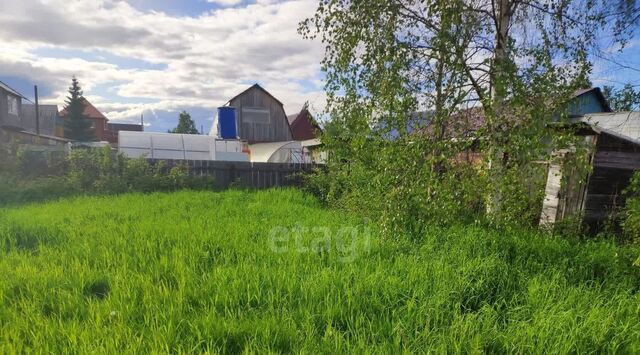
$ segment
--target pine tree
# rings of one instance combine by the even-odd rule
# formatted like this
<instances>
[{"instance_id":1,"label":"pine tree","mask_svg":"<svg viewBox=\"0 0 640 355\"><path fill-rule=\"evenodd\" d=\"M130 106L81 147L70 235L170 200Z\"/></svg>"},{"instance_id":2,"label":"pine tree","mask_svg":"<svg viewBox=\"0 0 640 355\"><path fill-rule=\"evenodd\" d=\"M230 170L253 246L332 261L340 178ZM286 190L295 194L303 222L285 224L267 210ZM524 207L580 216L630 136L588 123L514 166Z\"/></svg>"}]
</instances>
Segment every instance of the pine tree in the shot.
<instances>
[{"instance_id":1,"label":"pine tree","mask_svg":"<svg viewBox=\"0 0 640 355\"><path fill-rule=\"evenodd\" d=\"M199 134L194 122L191 118L190 113L189 115L186 111L180 112L178 126L173 129L168 131L168 133L193 134Z\"/></svg>"},{"instance_id":2,"label":"pine tree","mask_svg":"<svg viewBox=\"0 0 640 355\"><path fill-rule=\"evenodd\" d=\"M75 76L72 79L72 85L70 86L68 91L69 95L67 98L66 103L65 137L77 141L87 142L95 140L95 136L93 131L91 128L91 119L84 115L85 104L82 90Z\"/></svg>"}]
</instances>

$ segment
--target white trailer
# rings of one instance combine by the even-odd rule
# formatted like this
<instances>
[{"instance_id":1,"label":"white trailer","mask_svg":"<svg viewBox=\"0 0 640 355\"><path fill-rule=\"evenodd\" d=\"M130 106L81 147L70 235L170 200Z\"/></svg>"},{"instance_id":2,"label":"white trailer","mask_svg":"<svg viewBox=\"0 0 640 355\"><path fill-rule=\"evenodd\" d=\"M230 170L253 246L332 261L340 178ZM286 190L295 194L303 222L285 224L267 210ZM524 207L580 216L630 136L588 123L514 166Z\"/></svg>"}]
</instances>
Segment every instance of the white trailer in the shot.
<instances>
[{"instance_id":1,"label":"white trailer","mask_svg":"<svg viewBox=\"0 0 640 355\"><path fill-rule=\"evenodd\" d=\"M118 146L119 152L130 158L146 157L152 159L198 160L239 161L249 161L248 147L245 142L238 140L226 140L204 135L175 134L169 133L141 132L119 131Z\"/></svg>"}]
</instances>

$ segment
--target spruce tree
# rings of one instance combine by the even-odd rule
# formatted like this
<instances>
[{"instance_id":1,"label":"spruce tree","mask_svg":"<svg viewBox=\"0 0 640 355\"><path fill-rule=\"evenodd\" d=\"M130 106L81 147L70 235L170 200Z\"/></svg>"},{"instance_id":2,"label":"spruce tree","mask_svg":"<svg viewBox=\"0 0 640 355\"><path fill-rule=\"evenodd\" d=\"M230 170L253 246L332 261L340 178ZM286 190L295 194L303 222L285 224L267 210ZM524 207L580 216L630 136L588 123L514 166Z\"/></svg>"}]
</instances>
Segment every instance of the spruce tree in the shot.
<instances>
[{"instance_id":1,"label":"spruce tree","mask_svg":"<svg viewBox=\"0 0 640 355\"><path fill-rule=\"evenodd\" d=\"M95 140L95 136L91 126L92 123L90 118L84 115L85 104L82 90L75 76L72 79L72 84L68 89L69 96L67 97L65 111L66 109L65 132L65 137L77 141L87 142Z\"/></svg>"},{"instance_id":2,"label":"spruce tree","mask_svg":"<svg viewBox=\"0 0 640 355\"><path fill-rule=\"evenodd\" d=\"M179 116L179 121L177 126L173 129L168 131L168 133L193 134L199 134L194 122L191 118L190 114L185 111L182 111Z\"/></svg>"}]
</instances>

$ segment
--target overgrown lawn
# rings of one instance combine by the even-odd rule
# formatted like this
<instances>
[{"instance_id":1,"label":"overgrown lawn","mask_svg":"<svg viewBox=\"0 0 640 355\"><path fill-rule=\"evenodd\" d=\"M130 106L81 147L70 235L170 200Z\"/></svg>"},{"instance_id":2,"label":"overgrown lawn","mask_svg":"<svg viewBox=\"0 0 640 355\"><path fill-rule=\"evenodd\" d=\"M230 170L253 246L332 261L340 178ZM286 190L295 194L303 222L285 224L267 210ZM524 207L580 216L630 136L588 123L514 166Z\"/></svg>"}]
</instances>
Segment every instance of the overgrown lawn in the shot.
<instances>
[{"instance_id":1,"label":"overgrown lawn","mask_svg":"<svg viewBox=\"0 0 640 355\"><path fill-rule=\"evenodd\" d=\"M640 251L605 241L574 242L530 232L501 232L474 225L430 230L420 242L380 239L375 227L356 217L322 208L313 198L296 190L234 191L220 192L189 192L121 195L116 197L86 197L0 210L0 353L35 350L49 353L140 352L319 352L362 352L372 348L380 352L468 352L476 350L491 352L640 352L640 268L632 266Z\"/></svg>"}]
</instances>

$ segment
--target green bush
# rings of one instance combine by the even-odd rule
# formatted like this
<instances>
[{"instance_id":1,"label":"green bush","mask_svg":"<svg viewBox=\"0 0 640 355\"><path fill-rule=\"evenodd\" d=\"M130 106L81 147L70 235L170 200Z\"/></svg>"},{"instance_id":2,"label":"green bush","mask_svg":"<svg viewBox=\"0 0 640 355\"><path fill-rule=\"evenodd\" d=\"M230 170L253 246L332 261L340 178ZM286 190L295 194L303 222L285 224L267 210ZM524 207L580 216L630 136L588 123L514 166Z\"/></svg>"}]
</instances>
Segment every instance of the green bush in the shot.
<instances>
[{"instance_id":1,"label":"green bush","mask_svg":"<svg viewBox=\"0 0 640 355\"><path fill-rule=\"evenodd\" d=\"M118 194L128 192L174 191L180 189L213 189L213 178L208 176L196 176L190 175L188 167L184 165L169 167L162 163L151 163L142 158L138 159L129 159L112 151L109 147L97 149L75 149L66 157L47 156L37 152L16 152L3 155L0 162L0 205L47 200L79 194Z\"/></svg>"},{"instance_id":2,"label":"green bush","mask_svg":"<svg viewBox=\"0 0 640 355\"><path fill-rule=\"evenodd\" d=\"M213 188L213 178L206 176L194 176L189 174L189 168L185 165L179 165L172 167L167 167L163 162L155 163L150 163L143 158L135 159L128 159L121 154L113 153L109 147L97 149L75 150L68 157L69 165L68 176L71 182L82 191L108 194L136 191L142 192L169 191L186 188L191 189Z\"/></svg>"},{"instance_id":3,"label":"green bush","mask_svg":"<svg viewBox=\"0 0 640 355\"><path fill-rule=\"evenodd\" d=\"M636 172L636 173L631 180L630 184L626 190L627 198L626 204L622 212L621 226L626 237L636 242L640 241L640 172Z\"/></svg>"},{"instance_id":4,"label":"green bush","mask_svg":"<svg viewBox=\"0 0 640 355\"><path fill-rule=\"evenodd\" d=\"M455 223L474 222L482 218L485 208L486 175L477 163L465 161L466 145L461 143L451 149L445 150L422 136L409 136L390 141L378 132L373 132L364 139L340 136L340 131L324 137L332 148L327 167L306 178L305 183L307 190L320 197L322 201L331 206L358 213L382 224L386 237L407 236L411 238L421 238L423 230L429 226Z\"/></svg>"},{"instance_id":5,"label":"green bush","mask_svg":"<svg viewBox=\"0 0 640 355\"><path fill-rule=\"evenodd\" d=\"M0 206L4 205L37 201L56 199L71 196L81 192L67 179L63 177L47 177L24 181L20 179L4 176L0 176Z\"/></svg>"}]
</instances>

